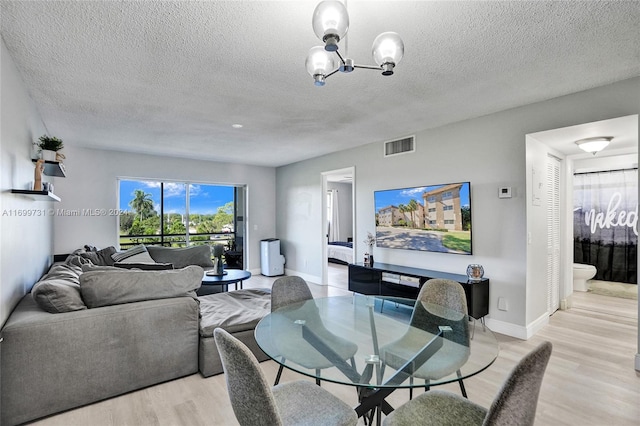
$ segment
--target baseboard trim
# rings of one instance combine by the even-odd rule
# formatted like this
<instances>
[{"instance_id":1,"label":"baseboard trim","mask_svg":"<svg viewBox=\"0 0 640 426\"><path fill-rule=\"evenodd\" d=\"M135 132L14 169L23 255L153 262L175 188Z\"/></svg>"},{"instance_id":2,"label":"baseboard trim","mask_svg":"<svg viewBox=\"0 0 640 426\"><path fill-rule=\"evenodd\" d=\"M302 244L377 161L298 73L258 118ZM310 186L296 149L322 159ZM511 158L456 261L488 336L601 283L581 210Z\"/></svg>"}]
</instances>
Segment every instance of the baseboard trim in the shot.
<instances>
[{"instance_id":1,"label":"baseboard trim","mask_svg":"<svg viewBox=\"0 0 640 426\"><path fill-rule=\"evenodd\" d=\"M533 336L549 322L549 316L545 313L528 325L526 327L498 320L487 318L486 321L487 326L494 332L506 335L523 340L527 340Z\"/></svg>"},{"instance_id":2,"label":"baseboard trim","mask_svg":"<svg viewBox=\"0 0 640 426\"><path fill-rule=\"evenodd\" d=\"M270 277L273 278L277 278L283 276L299 276L309 283L313 283L315 284L321 282L320 277L315 276L308 274L301 273L297 271L285 268L283 275L275 276ZM259 269L253 269L248 271L253 275L262 275L262 271L258 268Z\"/></svg>"},{"instance_id":3,"label":"baseboard trim","mask_svg":"<svg viewBox=\"0 0 640 426\"><path fill-rule=\"evenodd\" d=\"M534 335L549 323L549 317L548 313L545 313L531 323L526 327L527 333L527 340Z\"/></svg>"},{"instance_id":4,"label":"baseboard trim","mask_svg":"<svg viewBox=\"0 0 640 426\"><path fill-rule=\"evenodd\" d=\"M321 277L303 273L293 270L289 269L285 269L285 275L290 276L298 276L302 278L309 283L313 283L316 284L321 283Z\"/></svg>"},{"instance_id":5,"label":"baseboard trim","mask_svg":"<svg viewBox=\"0 0 640 426\"><path fill-rule=\"evenodd\" d=\"M486 325L494 332L506 335L517 338L523 340L527 340L526 333L526 329L525 327L502 321L489 318L486 318Z\"/></svg>"}]
</instances>

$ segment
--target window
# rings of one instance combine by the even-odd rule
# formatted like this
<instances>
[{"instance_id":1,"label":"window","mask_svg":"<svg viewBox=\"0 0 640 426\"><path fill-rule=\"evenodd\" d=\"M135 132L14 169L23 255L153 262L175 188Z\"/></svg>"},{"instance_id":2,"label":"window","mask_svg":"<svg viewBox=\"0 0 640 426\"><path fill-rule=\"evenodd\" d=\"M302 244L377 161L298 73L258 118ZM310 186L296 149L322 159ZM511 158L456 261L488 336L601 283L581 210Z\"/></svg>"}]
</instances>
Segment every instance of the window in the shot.
<instances>
[{"instance_id":1,"label":"window","mask_svg":"<svg viewBox=\"0 0 640 426\"><path fill-rule=\"evenodd\" d=\"M453 205L444 205L443 207L443 211L446 211L453 210Z\"/></svg>"},{"instance_id":2,"label":"window","mask_svg":"<svg viewBox=\"0 0 640 426\"><path fill-rule=\"evenodd\" d=\"M436 197L434 196L429 196L427 199L428 202L432 203L436 201Z\"/></svg>"},{"instance_id":3,"label":"window","mask_svg":"<svg viewBox=\"0 0 640 426\"><path fill-rule=\"evenodd\" d=\"M429 208L428 211L429 213L436 212L436 208Z\"/></svg>"},{"instance_id":4,"label":"window","mask_svg":"<svg viewBox=\"0 0 640 426\"><path fill-rule=\"evenodd\" d=\"M120 246L125 249L137 244L151 244L175 247L184 247L191 245L221 243L228 249L236 249L236 225L241 218L236 215L238 188L231 186L225 186L179 182L128 180L120 179L119 184L119 206L121 213L119 217L119 236Z\"/></svg>"},{"instance_id":5,"label":"window","mask_svg":"<svg viewBox=\"0 0 640 426\"><path fill-rule=\"evenodd\" d=\"M444 221L445 225L454 225L455 221L454 223L454 220L446 220Z\"/></svg>"},{"instance_id":6,"label":"window","mask_svg":"<svg viewBox=\"0 0 640 426\"><path fill-rule=\"evenodd\" d=\"M453 193L450 191L446 191L448 192L444 192L442 196L442 199L448 199L453 197Z\"/></svg>"}]
</instances>

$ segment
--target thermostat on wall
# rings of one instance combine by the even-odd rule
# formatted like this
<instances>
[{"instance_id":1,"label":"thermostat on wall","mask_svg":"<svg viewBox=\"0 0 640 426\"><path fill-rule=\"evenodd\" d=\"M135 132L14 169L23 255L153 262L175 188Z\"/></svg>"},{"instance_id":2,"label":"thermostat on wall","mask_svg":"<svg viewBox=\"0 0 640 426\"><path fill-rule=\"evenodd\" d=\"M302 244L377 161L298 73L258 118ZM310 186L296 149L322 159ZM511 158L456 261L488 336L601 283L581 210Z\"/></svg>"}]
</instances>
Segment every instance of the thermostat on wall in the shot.
<instances>
[{"instance_id":1,"label":"thermostat on wall","mask_svg":"<svg viewBox=\"0 0 640 426\"><path fill-rule=\"evenodd\" d=\"M511 192L511 187L500 187L499 190L499 198L510 198L512 197Z\"/></svg>"}]
</instances>

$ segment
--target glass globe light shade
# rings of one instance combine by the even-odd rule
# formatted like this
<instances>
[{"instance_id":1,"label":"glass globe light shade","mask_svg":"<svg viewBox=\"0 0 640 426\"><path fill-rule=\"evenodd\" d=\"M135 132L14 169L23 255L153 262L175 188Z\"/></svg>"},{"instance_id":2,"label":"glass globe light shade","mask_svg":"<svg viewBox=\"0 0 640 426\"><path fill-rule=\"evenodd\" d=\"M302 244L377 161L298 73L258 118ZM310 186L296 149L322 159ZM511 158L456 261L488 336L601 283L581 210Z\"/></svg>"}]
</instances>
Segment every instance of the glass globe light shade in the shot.
<instances>
[{"instance_id":1,"label":"glass globe light shade","mask_svg":"<svg viewBox=\"0 0 640 426\"><path fill-rule=\"evenodd\" d=\"M324 77L335 69L335 60L332 54L326 51L323 46L316 46L311 48L306 59L305 64L307 71L316 81L316 85L324 85ZM323 76L319 80L316 76Z\"/></svg>"},{"instance_id":2,"label":"glass globe light shade","mask_svg":"<svg viewBox=\"0 0 640 426\"><path fill-rule=\"evenodd\" d=\"M373 43L372 50L373 59L379 66L384 67L385 65L392 64L390 74L394 73L392 72L393 66L397 65L401 60L404 54L404 43L398 34L394 32L386 32L377 36Z\"/></svg>"},{"instance_id":3,"label":"glass globe light shade","mask_svg":"<svg viewBox=\"0 0 640 426\"><path fill-rule=\"evenodd\" d=\"M313 29L317 37L328 44L325 47L326 50L333 51L338 50L337 44L347 33L349 25L349 18L346 8L342 2L338 1L323 1L317 5L312 18L312 23Z\"/></svg>"}]
</instances>

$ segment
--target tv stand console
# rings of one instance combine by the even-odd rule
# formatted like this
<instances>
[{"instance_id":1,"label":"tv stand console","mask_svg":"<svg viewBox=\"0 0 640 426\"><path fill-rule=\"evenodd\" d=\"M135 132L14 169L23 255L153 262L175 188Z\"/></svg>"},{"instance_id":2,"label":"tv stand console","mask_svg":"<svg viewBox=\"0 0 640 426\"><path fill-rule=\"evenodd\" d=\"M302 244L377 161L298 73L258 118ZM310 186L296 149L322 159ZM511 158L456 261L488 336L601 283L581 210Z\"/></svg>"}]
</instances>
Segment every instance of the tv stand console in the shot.
<instances>
[{"instance_id":1,"label":"tv stand console","mask_svg":"<svg viewBox=\"0 0 640 426\"><path fill-rule=\"evenodd\" d=\"M421 286L429 279L436 278L449 279L460 283L463 287L467 298L468 314L474 318L479 319L488 314L489 306L489 279L485 278L479 281L472 281L465 275L380 263L376 263L371 268L360 263L348 265L348 287L350 291L368 295L374 295L402 297L416 300Z\"/></svg>"}]
</instances>

